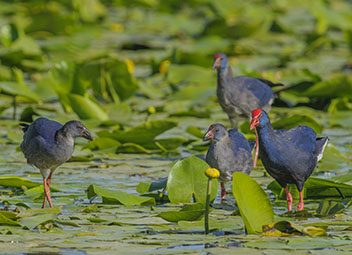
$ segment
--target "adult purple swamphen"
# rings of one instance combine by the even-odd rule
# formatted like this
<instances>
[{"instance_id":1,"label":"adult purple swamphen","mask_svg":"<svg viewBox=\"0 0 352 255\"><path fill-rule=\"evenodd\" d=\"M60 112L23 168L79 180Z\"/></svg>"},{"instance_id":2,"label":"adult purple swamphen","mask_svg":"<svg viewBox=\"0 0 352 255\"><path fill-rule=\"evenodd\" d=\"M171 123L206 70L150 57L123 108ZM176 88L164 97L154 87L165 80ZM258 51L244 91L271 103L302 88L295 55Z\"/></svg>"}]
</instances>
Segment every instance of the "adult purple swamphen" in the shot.
<instances>
[{"instance_id":1,"label":"adult purple swamphen","mask_svg":"<svg viewBox=\"0 0 352 255\"><path fill-rule=\"evenodd\" d=\"M86 127L81 122L73 120L68 122L63 125L57 122L42 117L37 119L29 125L22 123L24 133L23 140L20 146L28 163L37 167L40 171L43 177L44 195L42 208L44 208L47 200L51 208L53 206L50 193L51 177L56 168L68 160L71 156L74 150L74 141L76 137L82 137L92 141L92 136Z\"/></svg>"},{"instance_id":2,"label":"adult purple swamphen","mask_svg":"<svg viewBox=\"0 0 352 255\"><path fill-rule=\"evenodd\" d=\"M303 188L305 182L312 173L318 162L322 157L325 148L328 142L328 137L317 138L313 129L307 126L300 126L287 130L274 130L267 114L263 109L256 109L252 111L252 119L250 125L250 129L256 129L256 147L259 148L259 155L266 170L285 190L288 207L288 211L292 211L292 196L289 191L287 184L295 184L299 192L299 202L296 210L300 211L304 209L304 204L302 192ZM257 152L255 156L255 161L258 156Z\"/></svg>"},{"instance_id":3,"label":"adult purple swamphen","mask_svg":"<svg viewBox=\"0 0 352 255\"><path fill-rule=\"evenodd\" d=\"M276 84L270 81L264 79L242 76L233 77L231 68L228 64L228 57L224 54L220 53L214 55L213 69L217 69L217 95L219 103L228 116L233 128L237 126L237 120L238 116L244 116L250 118L251 114L251 111L257 108L262 108L268 111L275 97L275 95L271 88L274 86L280 86L283 84Z\"/></svg>"},{"instance_id":4,"label":"adult purple swamphen","mask_svg":"<svg viewBox=\"0 0 352 255\"><path fill-rule=\"evenodd\" d=\"M203 139L205 141L212 141L206 155L206 161L210 166L220 170L221 196L221 201L225 200L226 192L224 182L231 180L233 172L240 171L249 174L253 167L250 143L246 139L244 136L235 129L231 129L227 131L225 127L222 124L217 123L210 125Z\"/></svg>"}]
</instances>

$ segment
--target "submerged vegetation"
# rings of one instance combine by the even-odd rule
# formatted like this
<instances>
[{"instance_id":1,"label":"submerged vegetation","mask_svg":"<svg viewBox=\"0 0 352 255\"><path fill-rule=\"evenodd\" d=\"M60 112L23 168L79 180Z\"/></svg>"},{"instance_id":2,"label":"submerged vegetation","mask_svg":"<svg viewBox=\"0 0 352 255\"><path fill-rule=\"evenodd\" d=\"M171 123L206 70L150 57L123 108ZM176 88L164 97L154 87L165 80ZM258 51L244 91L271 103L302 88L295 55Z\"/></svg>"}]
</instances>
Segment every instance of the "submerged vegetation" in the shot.
<instances>
[{"instance_id":1,"label":"submerged vegetation","mask_svg":"<svg viewBox=\"0 0 352 255\"><path fill-rule=\"evenodd\" d=\"M351 252L352 220L352 112L352 5L347 1L271 1L193 0L187 1L109 0L51 1L0 1L0 111L1 115L0 194L0 248L7 253L93 254L117 250L121 253L146 254L198 253L204 251L214 253L256 253L259 248L271 254L299 253L304 249L313 254L347 254ZM320 135L329 136L330 140L322 160L305 186L306 211L287 213L282 189L266 173L260 162L250 175L236 174L227 204L220 204L217 194L218 184L216 179L211 179L209 222L210 235L204 236L204 218L208 179L203 172L210 167L202 159L208 146L201 139L209 124L219 122L229 126L228 118L216 101L216 75L211 69L213 53L226 52L234 74L261 77L285 85L275 88L277 96L270 114L274 128L289 128L299 125L309 125ZM44 194L39 171L26 165L18 146L23 138L18 122L30 122L40 115L62 122L79 118L94 134L94 140L88 143L79 140L74 156L55 172L52 194L56 207L49 209L38 209ZM239 129L250 139L255 138L244 118ZM297 201L298 192L292 186L293 199Z\"/></svg>"}]
</instances>

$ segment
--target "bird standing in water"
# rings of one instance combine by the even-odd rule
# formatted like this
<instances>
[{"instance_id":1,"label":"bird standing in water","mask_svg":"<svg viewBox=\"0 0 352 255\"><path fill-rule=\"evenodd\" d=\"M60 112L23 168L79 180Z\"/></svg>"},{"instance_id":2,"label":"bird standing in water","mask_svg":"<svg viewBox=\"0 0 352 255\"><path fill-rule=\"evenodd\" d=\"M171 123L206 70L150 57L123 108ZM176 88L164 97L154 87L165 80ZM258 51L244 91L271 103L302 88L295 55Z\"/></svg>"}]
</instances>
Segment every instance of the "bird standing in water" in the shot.
<instances>
[{"instance_id":1,"label":"bird standing in water","mask_svg":"<svg viewBox=\"0 0 352 255\"><path fill-rule=\"evenodd\" d=\"M312 128L305 126L300 126L287 130L274 130L267 114L263 109L256 109L252 111L252 119L250 125L250 129L256 129L256 147L259 148L259 153L262 163L269 174L284 188L286 195L288 211L292 211L292 196L288 188L288 184L295 184L299 192L299 202L296 210L300 211L304 209L304 204L302 191L305 182L312 173L318 162L322 157L325 148L328 142L328 137L317 138L315 133ZM255 161L258 156L257 152L255 156Z\"/></svg>"},{"instance_id":2,"label":"bird standing in water","mask_svg":"<svg viewBox=\"0 0 352 255\"><path fill-rule=\"evenodd\" d=\"M92 136L86 127L81 122L73 120L68 122L63 125L55 121L49 120L45 118L39 118L29 125L25 124L21 124L24 132L23 141L20 146L22 151L23 152L28 164L33 165L39 169L43 177L44 195L42 207L43 209L46 205L46 201L48 201L50 207L53 207L50 191L51 179L52 175L56 168L65 162L71 157L74 150L74 141L76 137L82 137L92 141Z\"/></svg>"},{"instance_id":3,"label":"bird standing in water","mask_svg":"<svg viewBox=\"0 0 352 255\"><path fill-rule=\"evenodd\" d=\"M224 54L220 53L214 55L213 69L217 69L217 95L219 103L228 116L232 126L236 128L239 115L250 118L252 110L259 108L263 108L268 111L275 97L275 95L271 88L274 86L282 86L282 84L276 84L270 81L264 79L245 76L241 76L233 77L231 68L228 64L228 57Z\"/></svg>"},{"instance_id":4,"label":"bird standing in water","mask_svg":"<svg viewBox=\"0 0 352 255\"><path fill-rule=\"evenodd\" d=\"M221 201L224 201L226 196L225 182L231 180L233 172L238 171L248 174L250 173L253 167L251 151L251 146L244 136L235 129L230 129L228 132L222 124L217 123L210 125L203 139L205 141L212 141L206 155L206 161L210 166L220 170L221 196Z\"/></svg>"}]
</instances>

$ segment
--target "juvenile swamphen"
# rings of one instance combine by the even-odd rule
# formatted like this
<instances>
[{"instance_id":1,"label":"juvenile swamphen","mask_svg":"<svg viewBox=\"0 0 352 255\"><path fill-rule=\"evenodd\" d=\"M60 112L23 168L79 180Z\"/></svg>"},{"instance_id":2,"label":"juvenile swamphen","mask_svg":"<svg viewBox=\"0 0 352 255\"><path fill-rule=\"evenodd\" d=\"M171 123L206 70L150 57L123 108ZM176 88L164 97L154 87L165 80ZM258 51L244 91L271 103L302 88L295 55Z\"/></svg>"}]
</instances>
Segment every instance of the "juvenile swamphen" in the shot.
<instances>
[{"instance_id":1,"label":"juvenile swamphen","mask_svg":"<svg viewBox=\"0 0 352 255\"><path fill-rule=\"evenodd\" d=\"M37 167L40 171L43 177L44 193L42 208L44 208L46 204L46 199L48 202L50 207L52 207L52 202L50 194L51 177L56 168L68 160L71 156L74 150L74 139L77 137L82 137L92 141L92 136L85 126L80 121L70 121L63 125L55 121L49 120L45 118L39 118L29 125L25 124L21 124L24 132L23 141L20 146L28 163Z\"/></svg>"},{"instance_id":2,"label":"juvenile swamphen","mask_svg":"<svg viewBox=\"0 0 352 255\"><path fill-rule=\"evenodd\" d=\"M217 69L217 95L219 103L228 116L231 123L232 127L237 127L237 120L238 116L244 116L250 118L251 111L257 108L262 108L268 111L274 99L275 95L271 88L274 86L280 86L283 84L276 84L270 81L264 79L242 76L233 77L231 68L228 64L228 57L224 54L214 54L214 60L213 69Z\"/></svg>"},{"instance_id":3,"label":"juvenile swamphen","mask_svg":"<svg viewBox=\"0 0 352 255\"><path fill-rule=\"evenodd\" d=\"M204 136L203 140L206 141L210 140L211 143L206 155L206 161L210 166L220 170L221 196L221 201L225 200L226 192L224 182L231 180L233 172L238 171L249 174L253 167L251 151L251 146L244 136L235 129L226 130L226 128L221 124L217 123L209 126L208 130Z\"/></svg>"},{"instance_id":4,"label":"juvenile swamphen","mask_svg":"<svg viewBox=\"0 0 352 255\"><path fill-rule=\"evenodd\" d=\"M288 189L288 184L295 184L299 192L299 202L296 210L300 211L304 209L304 205L302 191L305 182L312 173L318 162L322 157L323 153L328 141L328 137L317 138L315 133L312 128L305 126L300 126L287 130L274 130L267 114L263 109L256 109L252 111L252 119L250 125L251 129L256 129L256 145L259 150L259 155L266 170L285 190L288 207L288 211L292 211L292 197ZM255 155L256 159L258 154Z\"/></svg>"}]
</instances>

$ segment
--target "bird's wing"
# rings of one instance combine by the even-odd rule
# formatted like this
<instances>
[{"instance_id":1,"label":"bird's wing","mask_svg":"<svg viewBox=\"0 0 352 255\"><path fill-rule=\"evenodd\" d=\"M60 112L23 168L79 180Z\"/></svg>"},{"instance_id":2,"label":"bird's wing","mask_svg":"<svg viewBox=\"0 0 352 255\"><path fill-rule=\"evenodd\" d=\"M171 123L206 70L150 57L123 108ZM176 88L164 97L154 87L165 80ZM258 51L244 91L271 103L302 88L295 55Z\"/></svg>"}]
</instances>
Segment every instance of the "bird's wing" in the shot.
<instances>
[{"instance_id":1,"label":"bird's wing","mask_svg":"<svg viewBox=\"0 0 352 255\"><path fill-rule=\"evenodd\" d=\"M29 127L27 130L28 136L29 138L32 137L39 135L49 142L53 142L54 141L56 132L60 129L63 125L58 122L46 119L47 118L39 118L33 122Z\"/></svg>"},{"instance_id":2,"label":"bird's wing","mask_svg":"<svg viewBox=\"0 0 352 255\"><path fill-rule=\"evenodd\" d=\"M250 153L251 151L251 147L247 139L240 133L235 129L233 128L228 131L231 142L232 150L236 152L237 151L240 149L243 149Z\"/></svg>"},{"instance_id":3,"label":"bird's wing","mask_svg":"<svg viewBox=\"0 0 352 255\"><path fill-rule=\"evenodd\" d=\"M280 83L274 83L269 80L268 80L261 78L255 78L258 80L266 84L271 87L284 86L284 84Z\"/></svg>"},{"instance_id":4,"label":"bird's wing","mask_svg":"<svg viewBox=\"0 0 352 255\"><path fill-rule=\"evenodd\" d=\"M305 126L300 126L287 130L277 130L275 131L276 135L280 137L281 140L285 143L287 143L293 145L298 149L305 152L315 154L316 148L316 135L312 128Z\"/></svg>"},{"instance_id":5,"label":"bird's wing","mask_svg":"<svg viewBox=\"0 0 352 255\"><path fill-rule=\"evenodd\" d=\"M238 83L244 90L248 92L256 98L258 103L258 107L262 108L268 104L274 98L274 94L270 87L265 83L256 78L241 76L234 78L234 82Z\"/></svg>"}]
</instances>

